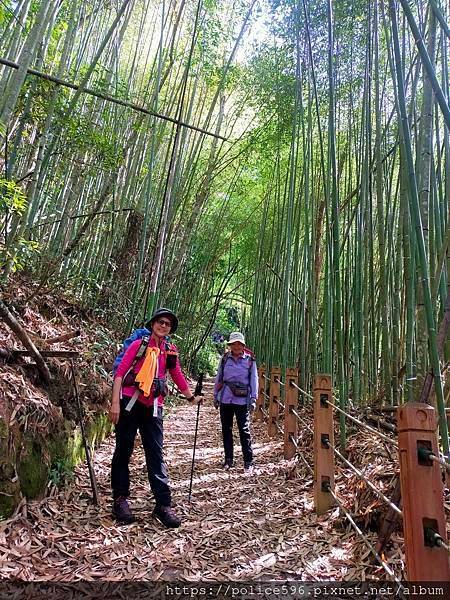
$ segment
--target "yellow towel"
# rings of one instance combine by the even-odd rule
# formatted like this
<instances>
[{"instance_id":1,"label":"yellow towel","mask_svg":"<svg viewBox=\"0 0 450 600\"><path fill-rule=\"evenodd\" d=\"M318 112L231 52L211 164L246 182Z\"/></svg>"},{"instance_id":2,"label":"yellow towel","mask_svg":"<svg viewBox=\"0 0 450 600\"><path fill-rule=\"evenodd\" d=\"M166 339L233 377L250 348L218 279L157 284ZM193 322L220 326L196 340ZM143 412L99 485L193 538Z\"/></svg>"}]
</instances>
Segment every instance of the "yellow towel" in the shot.
<instances>
[{"instance_id":1,"label":"yellow towel","mask_svg":"<svg viewBox=\"0 0 450 600\"><path fill-rule=\"evenodd\" d=\"M149 396L155 376L157 372L158 362L158 358L160 353L160 349L156 347L148 347L146 351L144 362L136 377L136 382L146 398Z\"/></svg>"}]
</instances>

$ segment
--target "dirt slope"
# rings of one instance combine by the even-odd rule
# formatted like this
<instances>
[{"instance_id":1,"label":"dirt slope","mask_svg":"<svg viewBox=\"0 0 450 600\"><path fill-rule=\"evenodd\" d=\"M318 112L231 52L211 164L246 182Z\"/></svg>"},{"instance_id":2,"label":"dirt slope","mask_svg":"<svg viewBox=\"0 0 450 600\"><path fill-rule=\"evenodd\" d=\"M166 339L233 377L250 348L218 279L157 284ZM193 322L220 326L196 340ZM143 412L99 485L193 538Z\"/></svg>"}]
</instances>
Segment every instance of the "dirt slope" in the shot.
<instances>
[{"instance_id":1,"label":"dirt slope","mask_svg":"<svg viewBox=\"0 0 450 600\"><path fill-rule=\"evenodd\" d=\"M53 380L48 388L39 381L37 370L28 357L7 359L0 358L0 519L10 514L23 496L30 498L40 497L45 491L49 476L60 477L80 459L81 441L68 360L55 358L47 359ZM98 318L61 296L56 290L39 290L37 284L22 276L14 279L2 298L40 350L77 350L81 355L74 361L80 394L86 413L86 422L91 441L102 439L109 427L104 416L110 393L108 373L115 351L116 341L113 335ZM21 349L21 345L4 323L0 321L0 348L4 350L14 348ZM77 330L81 334L71 340L50 345L47 340Z\"/></svg>"}]
</instances>

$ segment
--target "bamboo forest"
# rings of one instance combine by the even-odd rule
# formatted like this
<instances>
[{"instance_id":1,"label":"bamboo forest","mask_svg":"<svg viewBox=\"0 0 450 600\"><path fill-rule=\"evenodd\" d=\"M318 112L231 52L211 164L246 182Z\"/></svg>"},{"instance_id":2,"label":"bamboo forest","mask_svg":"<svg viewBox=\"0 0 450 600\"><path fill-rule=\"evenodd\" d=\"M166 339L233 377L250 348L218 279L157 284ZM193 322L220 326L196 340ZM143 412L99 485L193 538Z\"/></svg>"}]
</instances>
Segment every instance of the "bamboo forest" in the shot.
<instances>
[{"instance_id":1,"label":"bamboo forest","mask_svg":"<svg viewBox=\"0 0 450 600\"><path fill-rule=\"evenodd\" d=\"M68 598L191 597L204 594L221 598L331 596L450 595L450 130L450 4L439 0L0 0L0 597ZM265 593L252 587L268 581ZM428 582L420 595L416 583Z\"/></svg>"}]
</instances>

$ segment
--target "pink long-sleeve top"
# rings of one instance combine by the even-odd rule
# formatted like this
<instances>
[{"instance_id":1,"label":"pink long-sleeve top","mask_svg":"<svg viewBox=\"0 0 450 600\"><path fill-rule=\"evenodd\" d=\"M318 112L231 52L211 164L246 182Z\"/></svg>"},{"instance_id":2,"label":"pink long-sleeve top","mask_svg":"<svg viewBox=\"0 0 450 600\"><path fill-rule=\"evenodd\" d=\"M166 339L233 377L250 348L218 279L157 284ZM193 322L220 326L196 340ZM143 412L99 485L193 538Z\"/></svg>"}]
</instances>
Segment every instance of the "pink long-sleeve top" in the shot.
<instances>
[{"instance_id":1,"label":"pink long-sleeve top","mask_svg":"<svg viewBox=\"0 0 450 600\"><path fill-rule=\"evenodd\" d=\"M123 378L131 367L138 350L141 343L141 338L131 343L124 355L115 373L115 378L119 377ZM177 355L176 366L169 370L172 379L180 391L185 391L189 386L183 373ZM166 371L166 343L164 339L160 342L160 353L158 359L158 368L156 377L165 379ZM153 406L153 390L147 398L141 393L138 398L138 401L147 406ZM133 386L122 386L122 395L132 397L136 388ZM141 359L137 361L133 368L134 373L138 373L145 359L145 355ZM157 347L157 344L152 335L149 342L149 347ZM158 405L162 406L164 401L164 397L158 396ZM172 343L170 346L170 351L178 351Z\"/></svg>"}]
</instances>

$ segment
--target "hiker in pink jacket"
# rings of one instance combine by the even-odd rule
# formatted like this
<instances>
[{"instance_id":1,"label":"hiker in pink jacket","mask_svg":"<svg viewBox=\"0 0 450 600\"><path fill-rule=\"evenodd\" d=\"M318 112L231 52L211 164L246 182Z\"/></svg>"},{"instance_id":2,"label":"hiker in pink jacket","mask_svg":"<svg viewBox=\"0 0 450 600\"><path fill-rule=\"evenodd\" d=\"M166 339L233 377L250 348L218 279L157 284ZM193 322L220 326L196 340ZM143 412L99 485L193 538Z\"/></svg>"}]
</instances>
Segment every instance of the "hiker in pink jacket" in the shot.
<instances>
[{"instance_id":1,"label":"hiker in pink jacket","mask_svg":"<svg viewBox=\"0 0 450 600\"><path fill-rule=\"evenodd\" d=\"M111 407L109 413L110 421L115 424L116 446L112 460L111 481L113 496L113 514L121 523L130 523L135 520L127 501L130 485L129 464L133 449L136 435L139 430L144 448L149 481L156 503L153 515L167 527L177 527L182 523L171 508L171 495L166 465L163 458L163 408L164 398L167 394L166 372L168 371L180 392L192 403L195 399L181 370L176 346L168 342L168 334L177 330L178 320L172 310L160 308L156 311L145 326L152 334L133 341L126 350L115 373Z\"/></svg>"}]
</instances>

